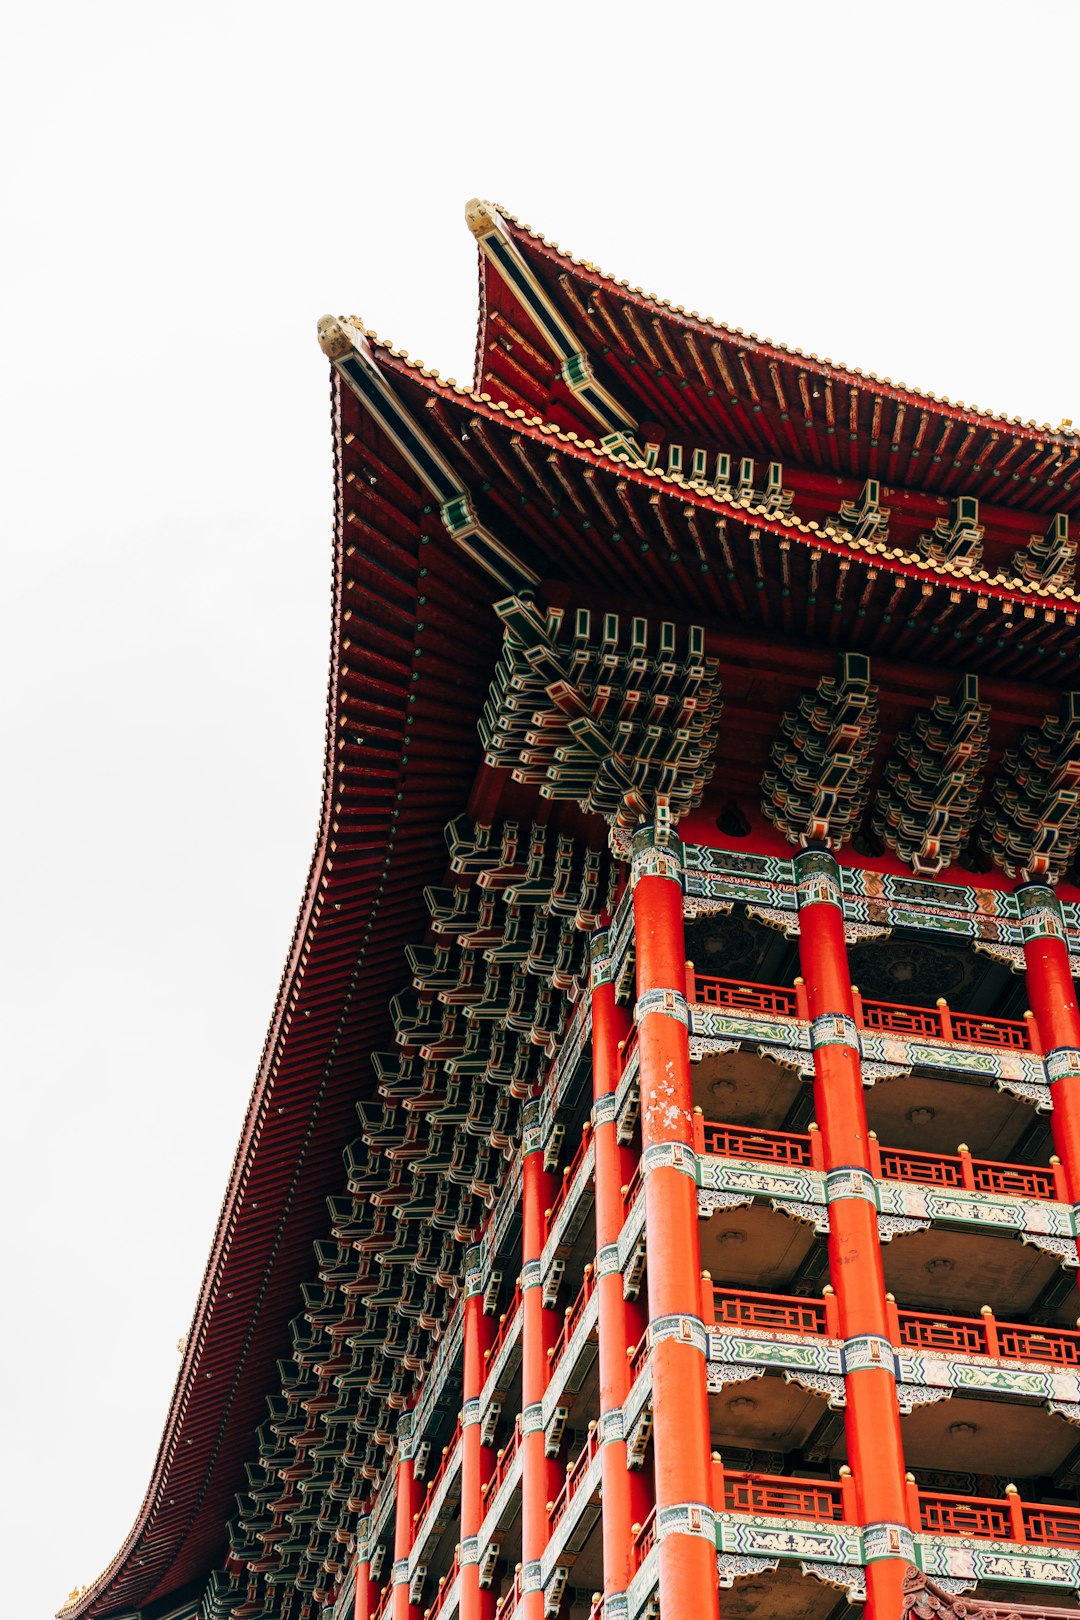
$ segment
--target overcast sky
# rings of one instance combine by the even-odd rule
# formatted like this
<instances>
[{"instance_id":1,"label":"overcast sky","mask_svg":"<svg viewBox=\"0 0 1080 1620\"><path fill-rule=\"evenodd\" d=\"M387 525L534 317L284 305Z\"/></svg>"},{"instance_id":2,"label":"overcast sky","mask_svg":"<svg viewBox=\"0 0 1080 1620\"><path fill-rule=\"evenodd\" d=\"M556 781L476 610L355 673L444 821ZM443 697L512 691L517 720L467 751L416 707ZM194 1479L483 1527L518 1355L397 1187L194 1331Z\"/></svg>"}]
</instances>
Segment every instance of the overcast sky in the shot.
<instances>
[{"instance_id":1,"label":"overcast sky","mask_svg":"<svg viewBox=\"0 0 1080 1620\"><path fill-rule=\"evenodd\" d=\"M427 5L70 4L38 0L9 18L0 99L4 141L4 628L0 640L3 908L5 1403L2 1615L45 1620L72 1587L93 1580L120 1544L143 1496L317 830L328 634L332 500L327 367L314 338L318 315L351 312L448 375L471 374L477 259L462 213L470 195L487 196L603 268L730 323L966 401L1051 423L1080 415L1077 324L1077 6L1046 3L639 5Z\"/></svg>"}]
</instances>

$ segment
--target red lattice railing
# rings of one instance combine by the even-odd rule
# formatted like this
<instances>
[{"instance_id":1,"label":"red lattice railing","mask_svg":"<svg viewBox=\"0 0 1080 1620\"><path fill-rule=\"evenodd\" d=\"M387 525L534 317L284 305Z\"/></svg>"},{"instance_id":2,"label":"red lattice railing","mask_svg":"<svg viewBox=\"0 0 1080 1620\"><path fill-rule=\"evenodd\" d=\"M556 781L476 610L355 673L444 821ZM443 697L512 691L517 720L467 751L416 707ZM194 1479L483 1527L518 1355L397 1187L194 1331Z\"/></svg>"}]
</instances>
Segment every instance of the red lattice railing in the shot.
<instances>
[{"instance_id":1,"label":"red lattice railing","mask_svg":"<svg viewBox=\"0 0 1080 1620\"><path fill-rule=\"evenodd\" d=\"M506 1340L516 1332L522 1301L520 1285L516 1285L513 1294L506 1310L500 1317L500 1324L489 1349L485 1351L485 1369L494 1365Z\"/></svg>"},{"instance_id":2,"label":"red lattice railing","mask_svg":"<svg viewBox=\"0 0 1080 1620\"><path fill-rule=\"evenodd\" d=\"M943 1352L1042 1362L1063 1367L1080 1367L1080 1331L999 1321L987 1305L976 1318L898 1309L889 1301L890 1335L898 1346ZM829 1292L817 1299L720 1287L706 1281L702 1302L703 1318L710 1327L840 1337L836 1300ZM647 1352L647 1336L632 1353L631 1369L635 1376Z\"/></svg>"},{"instance_id":3,"label":"red lattice railing","mask_svg":"<svg viewBox=\"0 0 1080 1620\"><path fill-rule=\"evenodd\" d=\"M631 1561L631 1573L640 1568L655 1544L655 1508L641 1525L632 1526L634 1538Z\"/></svg>"},{"instance_id":4,"label":"red lattice railing","mask_svg":"<svg viewBox=\"0 0 1080 1620\"><path fill-rule=\"evenodd\" d=\"M986 1498L953 1496L923 1491L919 1491L920 1521L922 1529L934 1534L971 1536L986 1539L1008 1540L1011 1536L1011 1522L1007 1501Z\"/></svg>"},{"instance_id":5,"label":"red lattice railing","mask_svg":"<svg viewBox=\"0 0 1080 1620\"><path fill-rule=\"evenodd\" d=\"M955 1495L923 1490L908 1482L908 1501L911 1523L932 1534L1065 1547L1080 1547L1080 1507L1024 1503L1013 1486L1002 1499ZM714 1461L713 1476L714 1501L727 1512L761 1514L781 1518L852 1521L855 1510L854 1483L847 1469L837 1481L727 1471Z\"/></svg>"},{"instance_id":6,"label":"red lattice railing","mask_svg":"<svg viewBox=\"0 0 1080 1620\"><path fill-rule=\"evenodd\" d=\"M444 1477L457 1461L457 1450L461 1436L460 1424L458 1424L443 1452L438 1468L430 1481L426 1483L425 1498L420 1509L421 1518L419 1522L421 1525L431 1505Z\"/></svg>"},{"instance_id":7,"label":"red lattice railing","mask_svg":"<svg viewBox=\"0 0 1080 1620\"><path fill-rule=\"evenodd\" d=\"M546 1213L548 1231L552 1229L565 1202L577 1172L588 1150L590 1139L590 1125L586 1124L583 1130L581 1142L570 1165L563 1170L561 1182L550 1209Z\"/></svg>"},{"instance_id":8,"label":"red lattice railing","mask_svg":"<svg viewBox=\"0 0 1080 1620\"><path fill-rule=\"evenodd\" d=\"M810 1480L762 1474L725 1471L723 1475L723 1507L728 1512L763 1514L780 1517L826 1521L843 1519L843 1489L840 1482Z\"/></svg>"},{"instance_id":9,"label":"red lattice railing","mask_svg":"<svg viewBox=\"0 0 1080 1620\"><path fill-rule=\"evenodd\" d=\"M748 1328L818 1335L827 1334L825 1301L713 1287L714 1324L721 1327Z\"/></svg>"},{"instance_id":10,"label":"red lattice railing","mask_svg":"<svg viewBox=\"0 0 1080 1620\"><path fill-rule=\"evenodd\" d=\"M495 1610L495 1620L508 1620L517 1608L521 1598L521 1572L520 1567L515 1574L513 1582L500 1599Z\"/></svg>"},{"instance_id":11,"label":"red lattice railing","mask_svg":"<svg viewBox=\"0 0 1080 1620\"><path fill-rule=\"evenodd\" d=\"M693 1000L701 1005L759 1012L774 1016L797 1017L799 1013L796 992L781 987L695 975Z\"/></svg>"},{"instance_id":12,"label":"red lattice railing","mask_svg":"<svg viewBox=\"0 0 1080 1620\"><path fill-rule=\"evenodd\" d=\"M449 1570L439 1581L438 1588L433 1604L424 1613L424 1620L438 1620L452 1593L460 1570L460 1548L456 1548Z\"/></svg>"},{"instance_id":13,"label":"red lattice railing","mask_svg":"<svg viewBox=\"0 0 1080 1620\"><path fill-rule=\"evenodd\" d=\"M559 1494L549 1511L550 1525L552 1532L561 1521L578 1491L581 1482L598 1450L598 1430L594 1424L589 1430L587 1439L578 1456L570 1466Z\"/></svg>"},{"instance_id":14,"label":"red lattice railing","mask_svg":"<svg viewBox=\"0 0 1080 1620\"><path fill-rule=\"evenodd\" d=\"M551 1373L558 1367L593 1293L595 1285L595 1276L593 1268L590 1264L585 1269L581 1288L573 1303L565 1311L563 1324L558 1337L549 1354Z\"/></svg>"},{"instance_id":15,"label":"red lattice railing","mask_svg":"<svg viewBox=\"0 0 1080 1620\"><path fill-rule=\"evenodd\" d=\"M1068 1201L1060 1164L1053 1160L1049 1167L1019 1165L974 1159L965 1149L955 1155L913 1151L880 1147L871 1133L869 1158L872 1174L891 1180L943 1188L1021 1197L1038 1201ZM809 1133L777 1132L703 1121L695 1115L696 1150L713 1156L792 1166L821 1168L820 1137L814 1127Z\"/></svg>"},{"instance_id":16,"label":"red lattice railing","mask_svg":"<svg viewBox=\"0 0 1080 1620\"><path fill-rule=\"evenodd\" d=\"M521 1419L520 1414L516 1420L511 1439L497 1455L495 1468L487 1484L482 1488L482 1500L486 1504L492 1500L512 1470L521 1443Z\"/></svg>"},{"instance_id":17,"label":"red lattice railing","mask_svg":"<svg viewBox=\"0 0 1080 1620\"><path fill-rule=\"evenodd\" d=\"M1034 1019L1008 1020L951 1011L943 999L934 1007L922 1007L861 998L855 995L856 1020L863 1028L921 1039L942 1039L964 1044L1021 1050L1036 1050ZM788 988L697 974L690 965L687 974L687 996L695 1005L761 1013L766 1016L807 1018L808 1012L801 987Z\"/></svg>"},{"instance_id":18,"label":"red lattice railing","mask_svg":"<svg viewBox=\"0 0 1080 1620\"><path fill-rule=\"evenodd\" d=\"M779 1164L809 1167L812 1163L809 1134L781 1132L707 1122L704 1125L704 1152L717 1157L744 1159Z\"/></svg>"}]
</instances>

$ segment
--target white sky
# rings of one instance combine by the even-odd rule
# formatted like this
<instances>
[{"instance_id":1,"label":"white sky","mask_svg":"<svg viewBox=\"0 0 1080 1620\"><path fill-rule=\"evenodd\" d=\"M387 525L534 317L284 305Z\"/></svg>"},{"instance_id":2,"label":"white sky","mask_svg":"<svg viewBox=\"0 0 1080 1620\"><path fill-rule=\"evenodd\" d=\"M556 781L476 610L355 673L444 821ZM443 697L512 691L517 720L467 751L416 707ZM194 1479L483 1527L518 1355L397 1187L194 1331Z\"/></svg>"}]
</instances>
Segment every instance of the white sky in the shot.
<instances>
[{"instance_id":1,"label":"white sky","mask_svg":"<svg viewBox=\"0 0 1080 1620\"><path fill-rule=\"evenodd\" d=\"M470 375L476 300L475 250L462 216L469 195L486 195L601 267L731 323L970 402L1055 423L1080 414L1077 278L1077 7L1067 3L573 5L151 5L38 3L9 16L0 89L7 249L2 391L5 616L0 657L5 1173L3 1507L3 1615L44 1620L74 1585L91 1582L123 1539L142 1496L285 954L317 823L328 630L331 490L327 368L313 333L323 311L352 312L449 375Z\"/></svg>"}]
</instances>

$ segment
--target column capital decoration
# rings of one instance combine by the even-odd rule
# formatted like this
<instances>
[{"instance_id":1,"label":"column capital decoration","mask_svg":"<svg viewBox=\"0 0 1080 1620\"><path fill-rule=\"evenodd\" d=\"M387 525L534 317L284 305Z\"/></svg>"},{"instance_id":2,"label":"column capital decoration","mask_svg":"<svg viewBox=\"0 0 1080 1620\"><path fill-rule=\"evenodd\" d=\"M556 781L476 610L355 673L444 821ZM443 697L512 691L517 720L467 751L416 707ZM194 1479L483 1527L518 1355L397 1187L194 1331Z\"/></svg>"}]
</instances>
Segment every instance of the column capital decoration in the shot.
<instances>
[{"instance_id":1,"label":"column capital decoration","mask_svg":"<svg viewBox=\"0 0 1080 1620\"><path fill-rule=\"evenodd\" d=\"M1040 938L1053 938L1065 941L1066 935L1061 905L1055 889L1048 883L1034 881L1020 884L1014 892L1019 912L1024 943Z\"/></svg>"},{"instance_id":2,"label":"column capital decoration","mask_svg":"<svg viewBox=\"0 0 1080 1620\"><path fill-rule=\"evenodd\" d=\"M590 976L590 990L594 992L603 985L614 981L613 960L611 950L611 930L608 925L592 933L589 940Z\"/></svg>"},{"instance_id":3,"label":"column capital decoration","mask_svg":"<svg viewBox=\"0 0 1080 1620\"><path fill-rule=\"evenodd\" d=\"M523 1157L543 1151L544 1146L543 1135L543 1117L540 1099L527 1099L522 1105L520 1114Z\"/></svg>"},{"instance_id":4,"label":"column capital decoration","mask_svg":"<svg viewBox=\"0 0 1080 1620\"><path fill-rule=\"evenodd\" d=\"M816 848L803 850L793 858L796 903L799 911L811 905L820 904L831 904L842 911L842 885L839 865L830 850Z\"/></svg>"},{"instance_id":5,"label":"column capital decoration","mask_svg":"<svg viewBox=\"0 0 1080 1620\"><path fill-rule=\"evenodd\" d=\"M482 1246L476 1245L466 1250L463 1261L464 1286L466 1296L470 1297L483 1294L485 1290L484 1275L484 1252Z\"/></svg>"}]
</instances>

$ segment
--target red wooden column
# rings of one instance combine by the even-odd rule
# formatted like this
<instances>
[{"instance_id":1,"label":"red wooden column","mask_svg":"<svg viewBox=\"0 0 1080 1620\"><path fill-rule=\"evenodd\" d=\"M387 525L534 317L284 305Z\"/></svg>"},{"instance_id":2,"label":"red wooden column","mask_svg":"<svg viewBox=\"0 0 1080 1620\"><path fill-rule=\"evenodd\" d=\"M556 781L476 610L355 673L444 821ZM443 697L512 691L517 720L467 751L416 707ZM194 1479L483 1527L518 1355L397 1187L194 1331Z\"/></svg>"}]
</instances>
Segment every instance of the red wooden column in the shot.
<instances>
[{"instance_id":1,"label":"red wooden column","mask_svg":"<svg viewBox=\"0 0 1080 1620\"><path fill-rule=\"evenodd\" d=\"M395 1514L394 1559L392 1573L392 1620L419 1620L420 1609L409 1601L409 1560L412 1549L416 1515L422 1503L422 1491L414 1471L412 1413L404 1413L397 1423L398 1439Z\"/></svg>"},{"instance_id":2,"label":"red wooden column","mask_svg":"<svg viewBox=\"0 0 1080 1620\"><path fill-rule=\"evenodd\" d=\"M1052 887L1038 882L1021 885L1016 892L1023 933L1027 991L1037 1027L1052 1098L1051 1128L1056 1152L1061 1161L1070 1198L1074 1204L1080 1202L1080 1018L1060 904Z\"/></svg>"},{"instance_id":3,"label":"red wooden column","mask_svg":"<svg viewBox=\"0 0 1080 1620\"><path fill-rule=\"evenodd\" d=\"M485 1374L485 1352L493 1342L492 1321L483 1311L484 1251L479 1247L467 1251L465 1262L462 1433L459 1612L462 1620L492 1620L496 1605L495 1591L482 1589L479 1583L478 1536L483 1516L482 1491L494 1472L492 1450L482 1444L480 1400Z\"/></svg>"},{"instance_id":4,"label":"red wooden column","mask_svg":"<svg viewBox=\"0 0 1080 1620\"><path fill-rule=\"evenodd\" d=\"M672 834L643 827L633 837L632 871L643 1170L645 1189L646 1241L660 1611L662 1620L708 1620L719 1615L706 1366L707 1338L701 1315L696 1163L692 1142L693 1111L688 1038L680 842Z\"/></svg>"},{"instance_id":5,"label":"red wooden column","mask_svg":"<svg viewBox=\"0 0 1080 1620\"><path fill-rule=\"evenodd\" d=\"M815 850L802 852L794 861L799 915L799 954L808 1003L815 1072L814 1097L824 1156L830 1225L828 1244L830 1273L844 1345L847 1446L864 1530L867 1594L865 1620L900 1620L904 1572L914 1560L914 1540L908 1523L905 1473L896 1388L896 1363L889 1333L874 1180L871 1174L860 1056L843 923L839 868L830 852Z\"/></svg>"},{"instance_id":6,"label":"red wooden column","mask_svg":"<svg viewBox=\"0 0 1080 1620\"><path fill-rule=\"evenodd\" d=\"M527 1102L522 1109L523 1164L521 1285L523 1318L522 1359L522 1600L520 1612L524 1620L543 1620L544 1599L540 1564L548 1541L548 1503L556 1499L563 1483L563 1471L559 1462L546 1456L542 1401L548 1384L549 1354L556 1342L560 1324L555 1312L544 1307L542 1297L542 1254L547 1232L546 1211L552 1206L557 1186L556 1177L545 1170L539 1103Z\"/></svg>"},{"instance_id":7,"label":"red wooden column","mask_svg":"<svg viewBox=\"0 0 1080 1620\"><path fill-rule=\"evenodd\" d=\"M354 1595L352 1620L372 1620L376 1601L376 1593L371 1580L370 1559L371 1554L370 1537L370 1521L366 1515L358 1521L356 1532L356 1548L354 1564Z\"/></svg>"},{"instance_id":8,"label":"red wooden column","mask_svg":"<svg viewBox=\"0 0 1080 1620\"><path fill-rule=\"evenodd\" d=\"M611 969L609 933L606 928L596 932L591 941L591 985L594 1173L598 1310L602 1527L605 1600L625 1592L630 1580L634 1536L631 1527L644 1522L651 1509L651 1491L643 1470L628 1471L622 1411L631 1383L628 1352L640 1339L648 1322L644 1308L625 1299L617 1244L624 1222L622 1188L631 1180L636 1164L634 1152L618 1143L616 1125L616 1092L622 1068L620 1045L629 1035L633 1024L627 1010L617 1004Z\"/></svg>"}]
</instances>

